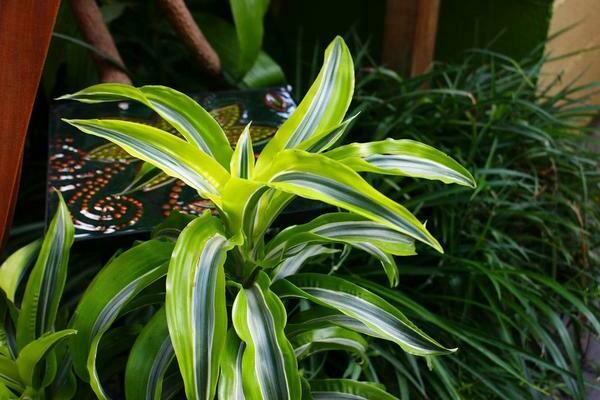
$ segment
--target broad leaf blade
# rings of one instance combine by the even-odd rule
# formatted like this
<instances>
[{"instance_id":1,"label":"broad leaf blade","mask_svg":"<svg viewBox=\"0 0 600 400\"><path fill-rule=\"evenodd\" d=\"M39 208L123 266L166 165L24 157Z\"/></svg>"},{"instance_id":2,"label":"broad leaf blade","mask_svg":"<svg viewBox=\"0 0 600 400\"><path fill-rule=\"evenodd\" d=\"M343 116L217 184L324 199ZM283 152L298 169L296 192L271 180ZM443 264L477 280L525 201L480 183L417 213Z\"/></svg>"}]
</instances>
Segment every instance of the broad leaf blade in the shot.
<instances>
[{"instance_id":1,"label":"broad leaf blade","mask_svg":"<svg viewBox=\"0 0 600 400\"><path fill-rule=\"evenodd\" d=\"M34 379L36 371L39 371L38 364L43 361L47 354L47 353L51 351L55 345L69 336L77 333L77 331L72 329L69 329L46 334L27 344L19 353L16 363L22 381L28 386L35 387L36 383Z\"/></svg>"},{"instance_id":2,"label":"broad leaf blade","mask_svg":"<svg viewBox=\"0 0 600 400\"><path fill-rule=\"evenodd\" d=\"M351 101L354 89L354 68L352 58L348 49L342 38L336 37L326 50L323 66L315 81L295 111L279 129L260 155L258 163L261 167L267 167L280 150L296 147L313 136L323 133L335 127L341 123L346 113Z\"/></svg>"},{"instance_id":3,"label":"broad leaf blade","mask_svg":"<svg viewBox=\"0 0 600 400\"><path fill-rule=\"evenodd\" d=\"M125 392L127 400L142 400L161 399L163 380L165 373L175 356L169 335L167 324L165 308L163 307L157 312L141 331L132 348L128 358L125 374Z\"/></svg>"},{"instance_id":4,"label":"broad leaf blade","mask_svg":"<svg viewBox=\"0 0 600 400\"><path fill-rule=\"evenodd\" d=\"M180 179L198 191L201 196L218 202L221 189L229 177L229 173L216 161L211 157L199 150L193 145L186 142L165 131L143 124L118 120L64 120L85 133L104 138L118 145L132 155L156 166L169 175Z\"/></svg>"},{"instance_id":5,"label":"broad leaf blade","mask_svg":"<svg viewBox=\"0 0 600 400\"><path fill-rule=\"evenodd\" d=\"M30 342L48 332L54 330L54 325L59 305L66 279L69 256L69 252L74 238L74 230L71 218L66 205L59 193L58 208L49 226L36 262L28 279L17 323L17 348L22 349Z\"/></svg>"},{"instance_id":6,"label":"broad leaf blade","mask_svg":"<svg viewBox=\"0 0 600 400\"><path fill-rule=\"evenodd\" d=\"M164 119L180 133L187 141L214 158L223 166L227 166L232 152L225 133L215 119L194 100L182 93L164 86L145 86L138 88L127 85L115 83L106 83L91 86L73 94L62 96L59 100L75 100L86 103L97 103L130 100L137 101L149 107Z\"/></svg>"},{"instance_id":7,"label":"broad leaf blade","mask_svg":"<svg viewBox=\"0 0 600 400\"><path fill-rule=\"evenodd\" d=\"M9 388L14 389L20 392L24 390L24 384L21 379L16 362L16 361L0 354L0 382Z\"/></svg>"},{"instance_id":8,"label":"broad leaf blade","mask_svg":"<svg viewBox=\"0 0 600 400\"><path fill-rule=\"evenodd\" d=\"M282 297L298 297L305 298L323 306L333 308L346 315L361 322L381 337L394 342L406 351L412 354L421 356L446 354L455 351L442 346L419 329L403 315L400 311L384 300L367 290L340 278L327 275L309 273L294 275L275 283L272 289Z\"/></svg>"},{"instance_id":9,"label":"broad leaf blade","mask_svg":"<svg viewBox=\"0 0 600 400\"><path fill-rule=\"evenodd\" d=\"M151 240L137 245L111 260L96 276L83 295L73 316L71 326L78 331L78 335L70 341L70 352L73 362L73 366L78 376L85 381L90 380L95 393L100 398L106 398L96 370L96 359L99 343L103 336L131 300L144 289L165 275L167 271L167 262L173 248L172 243L155 240Z\"/></svg>"},{"instance_id":10,"label":"broad leaf blade","mask_svg":"<svg viewBox=\"0 0 600 400\"><path fill-rule=\"evenodd\" d=\"M431 235L420 221L405 208L387 197L374 188L355 172L345 165L319 154L314 154L298 150L284 150L272 162L269 167L256 172L255 179L281 191L290 193L303 197L324 202L345 209L379 223L429 245L442 253L442 248L436 239Z\"/></svg>"},{"instance_id":11,"label":"broad leaf blade","mask_svg":"<svg viewBox=\"0 0 600 400\"><path fill-rule=\"evenodd\" d=\"M455 183L466 186L472 187L476 186L474 178L463 166L442 152L428 145L408 139L402 140L388 139L383 141L364 143L355 143L339 147L324 155L337 160L357 171L372 172L382 174L407 176L419 178L439 180L445 183Z\"/></svg>"},{"instance_id":12,"label":"broad leaf blade","mask_svg":"<svg viewBox=\"0 0 600 400\"><path fill-rule=\"evenodd\" d=\"M240 72L245 73L251 68L257 59L261 49L264 30L263 25L263 18L268 8L269 0L230 0L231 9L235 26L240 49L239 58L239 66Z\"/></svg>"},{"instance_id":13,"label":"broad leaf blade","mask_svg":"<svg viewBox=\"0 0 600 400\"><path fill-rule=\"evenodd\" d=\"M269 288L270 281L264 273L260 273L257 280L249 287L241 289L234 303L233 310L233 324L238 335L245 345L242 364L244 392L248 398L259 400L272 400L297 399L301 398L301 389L296 358L293 349L285 335L284 330L286 322L286 311L281 301Z\"/></svg>"},{"instance_id":14,"label":"broad leaf blade","mask_svg":"<svg viewBox=\"0 0 600 400\"><path fill-rule=\"evenodd\" d=\"M242 400L246 399L244 393L243 384L242 361L245 348L245 344L241 342L233 328L228 332L223 355L221 359L221 374L219 382L219 400Z\"/></svg>"},{"instance_id":15,"label":"broad leaf blade","mask_svg":"<svg viewBox=\"0 0 600 400\"><path fill-rule=\"evenodd\" d=\"M42 240L37 240L21 248L9 256L0 267L0 289L2 289L6 295L7 299L11 301L14 305L15 301L15 296L20 283L33 259L38 253L42 244Z\"/></svg>"},{"instance_id":16,"label":"broad leaf blade","mask_svg":"<svg viewBox=\"0 0 600 400\"><path fill-rule=\"evenodd\" d=\"M197 399L212 399L215 394L219 371L219 357L224 346L227 329L227 317L225 291L225 279L223 266L227 251L230 246L224 234L221 222L209 214L205 214L188 225L182 232L177 241L169 267L167 278L166 311L169 331L177 359L183 378L187 397Z\"/></svg>"}]
</instances>

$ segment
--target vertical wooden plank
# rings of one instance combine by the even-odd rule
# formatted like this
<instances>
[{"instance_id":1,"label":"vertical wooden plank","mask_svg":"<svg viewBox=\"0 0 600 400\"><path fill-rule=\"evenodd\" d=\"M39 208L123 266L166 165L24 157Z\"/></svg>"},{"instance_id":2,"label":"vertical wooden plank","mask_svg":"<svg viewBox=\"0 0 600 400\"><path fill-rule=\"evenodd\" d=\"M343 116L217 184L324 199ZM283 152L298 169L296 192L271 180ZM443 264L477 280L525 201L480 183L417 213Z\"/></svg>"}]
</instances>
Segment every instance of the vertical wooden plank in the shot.
<instances>
[{"instance_id":1,"label":"vertical wooden plank","mask_svg":"<svg viewBox=\"0 0 600 400\"><path fill-rule=\"evenodd\" d=\"M382 62L388 68L406 73L409 71L410 61L415 30L415 25L418 0L386 0L386 6L384 28L384 40L382 52Z\"/></svg>"},{"instance_id":2,"label":"vertical wooden plank","mask_svg":"<svg viewBox=\"0 0 600 400\"><path fill-rule=\"evenodd\" d=\"M415 30L412 49L411 66L411 76L419 75L427 71L431 65L434 57L435 45L440 4L439 0L419 0L418 3L416 15Z\"/></svg>"},{"instance_id":3,"label":"vertical wooden plank","mask_svg":"<svg viewBox=\"0 0 600 400\"><path fill-rule=\"evenodd\" d=\"M384 33L384 42L382 56L383 63L388 67L413 76L425 72L430 66L434 56L435 42L439 12L439 0L387 0Z\"/></svg>"},{"instance_id":4,"label":"vertical wooden plank","mask_svg":"<svg viewBox=\"0 0 600 400\"><path fill-rule=\"evenodd\" d=\"M22 155L28 125L52 31L59 5L59 0L0 0L0 7L0 208L0 248L3 244L10 225L18 186Z\"/></svg>"}]
</instances>

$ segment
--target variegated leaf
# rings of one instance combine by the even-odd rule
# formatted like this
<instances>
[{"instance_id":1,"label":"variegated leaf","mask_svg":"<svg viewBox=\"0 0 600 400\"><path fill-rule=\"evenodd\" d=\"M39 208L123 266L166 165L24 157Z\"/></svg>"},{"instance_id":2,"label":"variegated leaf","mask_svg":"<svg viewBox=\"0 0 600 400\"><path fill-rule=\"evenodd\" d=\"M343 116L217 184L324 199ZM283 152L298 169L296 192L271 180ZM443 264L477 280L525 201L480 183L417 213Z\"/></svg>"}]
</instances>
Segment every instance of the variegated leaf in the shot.
<instances>
[{"instance_id":1,"label":"variegated leaf","mask_svg":"<svg viewBox=\"0 0 600 400\"><path fill-rule=\"evenodd\" d=\"M367 348L367 342L362 336L354 331L333 325L331 325L315 329L309 329L299 332L294 335L287 335L294 349L297 358L302 359L319 352L335 350L341 350L351 352L359 357L364 358Z\"/></svg>"},{"instance_id":2,"label":"variegated leaf","mask_svg":"<svg viewBox=\"0 0 600 400\"><path fill-rule=\"evenodd\" d=\"M302 142L316 136L325 136L327 132L341 123L346 113L351 101L354 89L354 68L351 55L342 38L336 37L325 51L325 57L323 65L319 74L302 101L291 116L279 129L276 134L267 145L259 157L258 164L266 168L282 149L298 147Z\"/></svg>"},{"instance_id":3,"label":"variegated leaf","mask_svg":"<svg viewBox=\"0 0 600 400\"><path fill-rule=\"evenodd\" d=\"M265 259L287 258L291 252L295 252L296 248L307 243L343 243L364 251L380 260L392 286L397 285L399 275L393 255L415 255L414 243L413 239L381 223L375 222L361 216L350 213L331 213L320 216L306 224L291 227L282 231L272 240L267 245Z\"/></svg>"},{"instance_id":4,"label":"variegated leaf","mask_svg":"<svg viewBox=\"0 0 600 400\"><path fill-rule=\"evenodd\" d=\"M64 120L85 133L101 137L119 145L130 154L154 165L169 175L180 179L198 191L201 196L219 203L221 190L229 177L228 171L210 156L185 141L157 128L138 123L118 120Z\"/></svg>"},{"instance_id":5,"label":"variegated leaf","mask_svg":"<svg viewBox=\"0 0 600 400\"><path fill-rule=\"evenodd\" d=\"M230 170L231 175L234 176L245 179L251 179L253 174L255 160L250 131L250 123L244 129L238 140L235 150L231 159Z\"/></svg>"},{"instance_id":6,"label":"variegated leaf","mask_svg":"<svg viewBox=\"0 0 600 400\"><path fill-rule=\"evenodd\" d=\"M379 192L350 168L336 161L319 154L314 154L299 150L283 150L269 166L260 171L255 170L255 179L276 189L303 197L324 202L345 209L379 223L431 246L441 252L442 248L436 239L431 235L420 221L405 208Z\"/></svg>"},{"instance_id":7,"label":"variegated leaf","mask_svg":"<svg viewBox=\"0 0 600 400\"><path fill-rule=\"evenodd\" d=\"M261 272L252 284L241 289L235 300L232 313L233 324L238 335L245 345L242 363L243 381L244 392L248 398L259 400L291 400L301 398L301 389L297 363L293 349L285 335L284 330L286 322L286 311L281 301L269 288L270 282L266 274Z\"/></svg>"},{"instance_id":8,"label":"variegated leaf","mask_svg":"<svg viewBox=\"0 0 600 400\"><path fill-rule=\"evenodd\" d=\"M143 328L130 351L125 372L125 392L127 400L147 400L160 399L162 395L163 378L167 369L171 364L175 356L168 330L165 310L163 306Z\"/></svg>"},{"instance_id":9,"label":"variegated leaf","mask_svg":"<svg viewBox=\"0 0 600 400\"><path fill-rule=\"evenodd\" d=\"M338 125L328 130L321 134L314 136L298 145L297 148L303 150L314 153L321 153L336 145L343 137L358 115L357 113Z\"/></svg>"},{"instance_id":10,"label":"variegated leaf","mask_svg":"<svg viewBox=\"0 0 600 400\"><path fill-rule=\"evenodd\" d=\"M157 113L186 138L187 141L215 159L224 167L228 166L232 151L224 131L214 118L194 100L182 93L164 86L145 86L138 88L128 85L113 83L105 83L88 87L76 93L59 97L58 100L75 100L85 103L98 103L130 100L137 101L147 106Z\"/></svg>"},{"instance_id":11,"label":"variegated leaf","mask_svg":"<svg viewBox=\"0 0 600 400\"><path fill-rule=\"evenodd\" d=\"M58 208L49 226L36 262L28 279L17 323L16 343L19 349L23 348L30 342L46 333L54 330L54 325L60 301L66 281L69 253L74 237L74 229L69 211L59 193Z\"/></svg>"},{"instance_id":12,"label":"variegated leaf","mask_svg":"<svg viewBox=\"0 0 600 400\"><path fill-rule=\"evenodd\" d=\"M239 339L233 327L228 333L224 351L221 360L221 374L219 382L219 400L245 400L243 385L242 362L245 347L245 343Z\"/></svg>"},{"instance_id":13,"label":"variegated leaf","mask_svg":"<svg viewBox=\"0 0 600 400\"><path fill-rule=\"evenodd\" d=\"M226 307L224 265L227 250L231 247L224 235L222 224L219 219L207 213L191 222L182 232L177 241L171 260L167 277L166 310L168 327L174 349L183 378L187 397L191 399L214 399L219 373L219 356L224 348L227 329L227 312Z\"/></svg>"},{"instance_id":14,"label":"variegated leaf","mask_svg":"<svg viewBox=\"0 0 600 400\"><path fill-rule=\"evenodd\" d=\"M137 245L114 258L98 273L83 295L73 316L71 326L79 332L70 342L70 354L73 361L73 366L78 376L85 381L89 381L97 397L101 399L107 399L96 369L96 361L99 343L104 335L132 299L144 289L166 275L168 260L174 245L167 241L151 240Z\"/></svg>"},{"instance_id":15,"label":"variegated leaf","mask_svg":"<svg viewBox=\"0 0 600 400\"><path fill-rule=\"evenodd\" d=\"M298 272L303 266L308 259L316 256L336 253L339 250L332 249L319 245L304 245L298 252L293 255L284 258L271 272L272 280L273 282Z\"/></svg>"},{"instance_id":16,"label":"variegated leaf","mask_svg":"<svg viewBox=\"0 0 600 400\"><path fill-rule=\"evenodd\" d=\"M298 297L307 299L323 306L333 308L344 314L361 322L381 337L394 342L407 352L421 356L445 354L455 351L444 347L420 330L397 309L381 298L367 290L338 277L320 274L307 273L294 275L274 283L273 290L283 297Z\"/></svg>"},{"instance_id":17,"label":"variegated leaf","mask_svg":"<svg viewBox=\"0 0 600 400\"><path fill-rule=\"evenodd\" d=\"M401 140L387 139L383 141L364 143L355 143L339 147L326 153L326 156L339 161L357 171L364 171L382 174L408 176L418 178L433 179L448 183L454 183L475 188L476 184L472 175L460 164L442 152L432 147L422 143L407 139Z\"/></svg>"}]
</instances>

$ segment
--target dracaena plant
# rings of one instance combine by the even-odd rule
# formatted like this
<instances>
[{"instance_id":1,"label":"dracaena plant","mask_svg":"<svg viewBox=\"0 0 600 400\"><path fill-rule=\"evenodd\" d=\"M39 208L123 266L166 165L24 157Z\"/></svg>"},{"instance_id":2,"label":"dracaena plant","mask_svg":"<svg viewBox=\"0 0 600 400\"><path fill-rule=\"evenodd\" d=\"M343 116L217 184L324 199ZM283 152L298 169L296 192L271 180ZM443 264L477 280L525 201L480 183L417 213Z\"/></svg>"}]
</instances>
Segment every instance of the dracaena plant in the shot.
<instances>
[{"instance_id":1,"label":"dracaena plant","mask_svg":"<svg viewBox=\"0 0 600 400\"><path fill-rule=\"evenodd\" d=\"M189 399L320 399L344 395L368 399L392 399L378 384L344 379L313 379L302 367L316 353L341 349L360 354L366 350L368 336L392 342L410 354L429 357L453 352L416 327L399 309L362 287L334 274L323 264L312 265L310 273L300 271L307 262L343 247L364 251L379 260L391 286L397 285L399 273L393 256L414 255L416 241L442 251L440 244L414 215L370 185L359 172L411 176L474 187L473 178L465 168L432 147L409 140L392 140L336 146L353 118L344 120L354 90L354 69L351 56L342 38L336 38L327 49L321 72L301 103L256 159L247 127L232 150L221 127L203 108L182 93L160 86L133 87L115 84L96 85L62 98L91 103L134 100L147 105L177 130L182 137L146 125L120 120L67 120L81 131L106 139L196 189L200 197L213 201L216 211L191 220L172 241L159 236L139 244L112 259L94 278L78 303L65 334L78 333L69 339L67 357L80 381L88 381L97 398L108 398L101 369L115 339L140 310L156 310L150 319L141 319L144 324L130 349L124 373L126 399L169 398L179 391L178 376ZM304 224L288 227L272 234L272 224L295 196L321 201L344 211L328 212ZM21 340L21 345L53 328L45 323L36 335Z\"/></svg>"}]
</instances>

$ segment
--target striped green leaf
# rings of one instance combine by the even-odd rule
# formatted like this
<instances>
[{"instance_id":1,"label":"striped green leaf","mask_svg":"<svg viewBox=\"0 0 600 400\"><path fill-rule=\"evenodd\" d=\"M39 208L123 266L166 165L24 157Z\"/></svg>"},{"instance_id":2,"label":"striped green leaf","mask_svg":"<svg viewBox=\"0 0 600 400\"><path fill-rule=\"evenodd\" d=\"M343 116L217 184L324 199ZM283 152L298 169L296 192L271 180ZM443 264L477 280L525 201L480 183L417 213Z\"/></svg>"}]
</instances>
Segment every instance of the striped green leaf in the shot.
<instances>
[{"instance_id":1,"label":"striped green leaf","mask_svg":"<svg viewBox=\"0 0 600 400\"><path fill-rule=\"evenodd\" d=\"M313 400L397 400L397 398L385 392L382 386L378 384L369 382L363 382L347 379L328 379L324 380L311 380L310 384Z\"/></svg>"},{"instance_id":2,"label":"striped green leaf","mask_svg":"<svg viewBox=\"0 0 600 400\"><path fill-rule=\"evenodd\" d=\"M227 312L226 307L224 265L227 250L231 247L224 235L222 224L219 219L207 213L196 219L183 230L177 241L171 260L167 277L166 310L168 327L174 349L183 378L187 397L191 399L214 399L219 372L219 356L224 348L227 329Z\"/></svg>"},{"instance_id":3,"label":"striped green leaf","mask_svg":"<svg viewBox=\"0 0 600 400\"><path fill-rule=\"evenodd\" d=\"M245 179L249 179L253 176L255 158L250 134L250 123L244 129L238 140L235 150L231 159L230 170L231 175Z\"/></svg>"},{"instance_id":4,"label":"striped green leaf","mask_svg":"<svg viewBox=\"0 0 600 400\"><path fill-rule=\"evenodd\" d=\"M242 365L242 361L245 348L245 343L239 339L233 327L228 332L224 351L221 360L221 376L219 382L219 400L245 400L243 385Z\"/></svg>"},{"instance_id":5,"label":"striped green leaf","mask_svg":"<svg viewBox=\"0 0 600 400\"><path fill-rule=\"evenodd\" d=\"M163 130L139 123L117 120L64 120L83 132L104 138L118 145L133 156L155 165L169 175L180 179L198 191L201 196L213 200L218 204L220 200L220 194L223 186L229 178L228 171L210 156L199 150L193 145Z\"/></svg>"},{"instance_id":6,"label":"striped green leaf","mask_svg":"<svg viewBox=\"0 0 600 400\"><path fill-rule=\"evenodd\" d=\"M317 153L323 152L336 145L343 137L358 115L357 113L340 124L308 139L298 145L296 148L310 152Z\"/></svg>"},{"instance_id":7,"label":"striped green leaf","mask_svg":"<svg viewBox=\"0 0 600 400\"><path fill-rule=\"evenodd\" d=\"M288 228L279 233L266 247L266 260L282 257L287 257L290 252L294 252L297 247L306 243L343 243L364 251L380 260L392 286L397 285L399 273L394 258L390 255L414 255L415 251L413 239L385 225L355 214L353 213L335 213L325 214L308 223Z\"/></svg>"},{"instance_id":8,"label":"striped green leaf","mask_svg":"<svg viewBox=\"0 0 600 400\"><path fill-rule=\"evenodd\" d=\"M367 342L361 335L354 331L333 325L327 326L315 329L309 329L299 332L294 335L287 335L294 349L297 359L305 358L319 352L337 350L347 351L352 353L359 357L364 358L367 348Z\"/></svg>"},{"instance_id":9,"label":"striped green leaf","mask_svg":"<svg viewBox=\"0 0 600 400\"><path fill-rule=\"evenodd\" d=\"M351 101L354 89L354 68L351 55L342 38L336 37L325 51L325 57L323 65L316 79L302 101L290 117L279 129L276 134L267 145L261 154L258 161L259 165L267 167L280 151L287 148L294 148L314 136L323 135L341 123L346 113Z\"/></svg>"},{"instance_id":10,"label":"striped green leaf","mask_svg":"<svg viewBox=\"0 0 600 400\"><path fill-rule=\"evenodd\" d=\"M307 273L294 275L274 283L273 290L282 297L298 297L307 299L323 306L333 308L346 315L361 322L381 337L396 343L404 350L409 353L420 356L446 354L455 351L455 349L447 349L419 329L396 308L378 296L364 289L341 278L320 274Z\"/></svg>"},{"instance_id":11,"label":"striped green leaf","mask_svg":"<svg viewBox=\"0 0 600 400\"><path fill-rule=\"evenodd\" d=\"M228 166L232 151L226 136L219 124L211 115L194 100L182 93L170 88L162 86L145 86L138 88L127 85L115 83L105 83L88 87L76 93L59 97L59 100L75 100L85 103L95 103L131 100L139 102L147 106L157 113L180 133L187 141L215 159L224 167Z\"/></svg>"},{"instance_id":12,"label":"striped green leaf","mask_svg":"<svg viewBox=\"0 0 600 400\"><path fill-rule=\"evenodd\" d=\"M298 272L304 265L308 259L316 256L332 254L338 252L338 250L319 245L303 245L301 250L300 250L294 254L284 258L270 273L273 282Z\"/></svg>"},{"instance_id":13,"label":"striped green leaf","mask_svg":"<svg viewBox=\"0 0 600 400\"><path fill-rule=\"evenodd\" d=\"M173 243L156 240L151 240L137 245L114 258L99 272L84 293L72 318L71 326L79 332L70 342L70 353L75 371L80 378L90 383L97 397L103 399L107 398L102 387L96 368L96 361L98 350L98 346L102 338L130 301L134 299L142 290L166 275L167 271L167 264L173 247Z\"/></svg>"},{"instance_id":14,"label":"striped green leaf","mask_svg":"<svg viewBox=\"0 0 600 400\"><path fill-rule=\"evenodd\" d=\"M306 330L319 329L333 325L339 326L368 336L384 339L379 333L371 329L361 321L341 313L335 309L317 306L314 306L307 310L297 313L286 327L286 332L290 337Z\"/></svg>"},{"instance_id":15,"label":"striped green leaf","mask_svg":"<svg viewBox=\"0 0 600 400\"><path fill-rule=\"evenodd\" d=\"M165 308L161 307L143 329L135 342L128 357L125 374L125 392L127 400L146 400L161 399L163 380L165 373L175 357L168 330Z\"/></svg>"},{"instance_id":16,"label":"striped green leaf","mask_svg":"<svg viewBox=\"0 0 600 400\"><path fill-rule=\"evenodd\" d=\"M296 399L301 398L301 389L297 363L293 349L285 335L284 330L286 322L286 311L281 301L269 288L270 282L266 274L260 272L255 282L249 286L241 289L235 300L232 313L233 324L238 335L245 345L242 363L244 393L249 399L264 400L273 400Z\"/></svg>"},{"instance_id":17,"label":"striped green leaf","mask_svg":"<svg viewBox=\"0 0 600 400\"><path fill-rule=\"evenodd\" d=\"M22 307L18 317L16 340L18 349L22 349L29 343L37 338L41 337L44 333L53 331L59 305L65 284L70 250L74 237L74 230L70 214L60 194L58 194L59 200L57 210L49 226L44 238L41 249L36 262L28 279L22 303Z\"/></svg>"},{"instance_id":18,"label":"striped green leaf","mask_svg":"<svg viewBox=\"0 0 600 400\"><path fill-rule=\"evenodd\" d=\"M445 183L455 183L470 187L476 186L473 176L460 164L442 152L428 145L408 139L403 140L387 139L382 141L365 143L355 143L339 147L326 153L326 156L339 161L357 171L363 171L383 174L407 176L441 181Z\"/></svg>"},{"instance_id":19,"label":"striped green leaf","mask_svg":"<svg viewBox=\"0 0 600 400\"><path fill-rule=\"evenodd\" d=\"M77 333L77 331L72 329L68 329L52 333L48 333L27 344L19 353L16 364L21 380L25 385L38 389L42 383L42 377L36 375L42 372L46 375L50 374L53 375L56 373L56 365L52 368L48 368L48 363L43 370L40 364L58 343L68 337ZM50 381L49 383L53 380L53 376L49 376L44 379ZM49 361L56 364L56 360Z\"/></svg>"},{"instance_id":20,"label":"striped green leaf","mask_svg":"<svg viewBox=\"0 0 600 400\"><path fill-rule=\"evenodd\" d=\"M42 244L42 240L37 240L21 248L9 256L0 267L0 288L6 295L7 299L11 301L14 305L15 301L15 295L22 279L26 273L27 269L33 261L34 258L38 253Z\"/></svg>"},{"instance_id":21,"label":"striped green leaf","mask_svg":"<svg viewBox=\"0 0 600 400\"><path fill-rule=\"evenodd\" d=\"M441 252L442 248L436 239L431 235L420 221L405 208L387 197L374 188L350 168L336 161L319 154L308 153L300 150L283 150L269 166L261 171L255 170L255 180L263 182L276 189L314 200L318 200L345 209L379 223L431 246Z\"/></svg>"}]
</instances>

